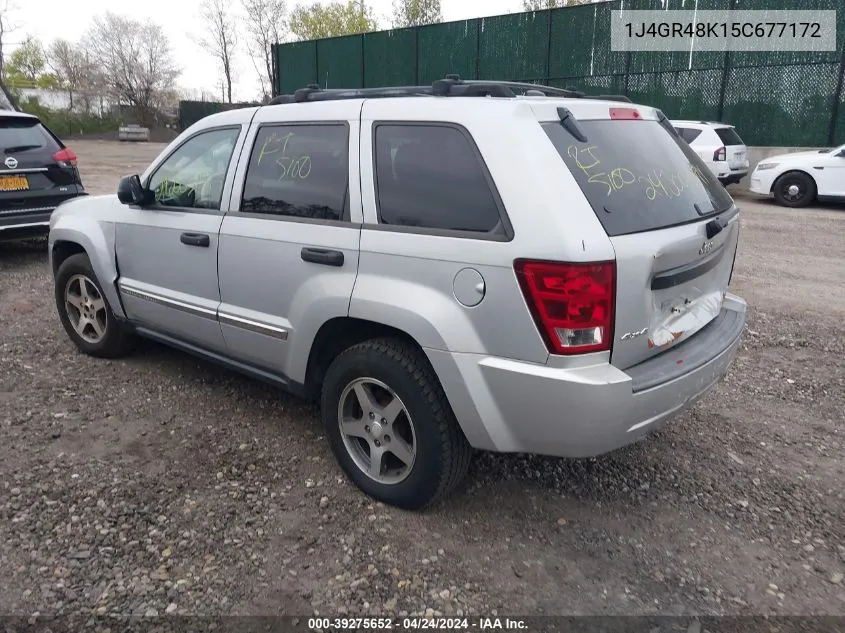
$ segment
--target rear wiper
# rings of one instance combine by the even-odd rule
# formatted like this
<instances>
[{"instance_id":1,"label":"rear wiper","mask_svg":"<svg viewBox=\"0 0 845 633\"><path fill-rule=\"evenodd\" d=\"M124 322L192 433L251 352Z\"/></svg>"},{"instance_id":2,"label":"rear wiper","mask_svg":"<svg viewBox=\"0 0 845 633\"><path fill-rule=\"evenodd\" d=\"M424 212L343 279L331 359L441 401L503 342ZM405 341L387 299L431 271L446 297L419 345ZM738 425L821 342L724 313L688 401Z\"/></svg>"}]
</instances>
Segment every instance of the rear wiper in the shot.
<instances>
[{"instance_id":1,"label":"rear wiper","mask_svg":"<svg viewBox=\"0 0 845 633\"><path fill-rule=\"evenodd\" d=\"M9 154L28 150L35 149L39 149L42 145L21 145L19 146L14 146L5 148L4 153Z\"/></svg>"},{"instance_id":2,"label":"rear wiper","mask_svg":"<svg viewBox=\"0 0 845 633\"><path fill-rule=\"evenodd\" d=\"M564 107L558 107L557 112L560 120L560 124L577 140L582 143L586 143L587 139L570 110Z\"/></svg>"}]
</instances>

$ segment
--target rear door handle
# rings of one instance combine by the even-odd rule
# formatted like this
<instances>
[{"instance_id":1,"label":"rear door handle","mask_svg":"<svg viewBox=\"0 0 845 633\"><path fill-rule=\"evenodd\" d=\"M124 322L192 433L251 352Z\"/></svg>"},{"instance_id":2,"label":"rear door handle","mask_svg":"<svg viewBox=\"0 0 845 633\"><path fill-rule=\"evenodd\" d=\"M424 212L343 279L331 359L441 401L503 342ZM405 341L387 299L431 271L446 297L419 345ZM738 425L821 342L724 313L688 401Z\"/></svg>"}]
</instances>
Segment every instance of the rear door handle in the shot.
<instances>
[{"instance_id":1,"label":"rear door handle","mask_svg":"<svg viewBox=\"0 0 845 633\"><path fill-rule=\"evenodd\" d=\"M344 254L342 251L313 248L304 247L301 251L301 257L303 261L331 266L340 267L344 265Z\"/></svg>"},{"instance_id":2,"label":"rear door handle","mask_svg":"<svg viewBox=\"0 0 845 633\"><path fill-rule=\"evenodd\" d=\"M210 247L210 236L206 234L196 233L182 233L179 240L184 244L193 246L204 247Z\"/></svg>"}]
</instances>

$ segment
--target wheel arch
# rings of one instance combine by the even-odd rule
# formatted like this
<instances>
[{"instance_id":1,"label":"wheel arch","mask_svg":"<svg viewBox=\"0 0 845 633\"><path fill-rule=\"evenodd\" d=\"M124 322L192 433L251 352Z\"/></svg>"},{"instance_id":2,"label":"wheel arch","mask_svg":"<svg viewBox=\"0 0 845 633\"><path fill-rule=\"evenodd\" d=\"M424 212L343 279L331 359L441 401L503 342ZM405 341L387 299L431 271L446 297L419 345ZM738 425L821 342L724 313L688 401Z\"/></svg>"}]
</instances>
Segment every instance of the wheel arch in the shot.
<instances>
[{"instance_id":1,"label":"wheel arch","mask_svg":"<svg viewBox=\"0 0 845 633\"><path fill-rule=\"evenodd\" d=\"M413 336L398 328L383 323L352 317L342 316L329 319L317 331L310 349L306 367L303 389L305 397L309 399L318 399L323 378L333 360L346 349L367 340L386 337L397 338L410 344L421 352L427 358L423 348Z\"/></svg>"},{"instance_id":2,"label":"wheel arch","mask_svg":"<svg viewBox=\"0 0 845 633\"><path fill-rule=\"evenodd\" d=\"M304 381L298 393L311 401L319 399L324 376L332 361L348 347L369 340L386 337L397 338L406 342L421 352L421 356L431 369L442 390L463 434L474 448L495 450L495 444L486 427L466 383L466 379L454 358L449 352L424 347L415 336L403 329L377 321L347 316L328 319L319 329L312 343L307 362Z\"/></svg>"},{"instance_id":3,"label":"wheel arch","mask_svg":"<svg viewBox=\"0 0 845 633\"><path fill-rule=\"evenodd\" d=\"M49 240L49 253L50 269L54 278L61 264L69 257L78 253L84 253L88 258L109 305L116 318L121 319L125 316L116 285L118 274L114 251L114 223L102 223L83 217L72 218L65 215L60 218L60 222L51 229Z\"/></svg>"}]
</instances>

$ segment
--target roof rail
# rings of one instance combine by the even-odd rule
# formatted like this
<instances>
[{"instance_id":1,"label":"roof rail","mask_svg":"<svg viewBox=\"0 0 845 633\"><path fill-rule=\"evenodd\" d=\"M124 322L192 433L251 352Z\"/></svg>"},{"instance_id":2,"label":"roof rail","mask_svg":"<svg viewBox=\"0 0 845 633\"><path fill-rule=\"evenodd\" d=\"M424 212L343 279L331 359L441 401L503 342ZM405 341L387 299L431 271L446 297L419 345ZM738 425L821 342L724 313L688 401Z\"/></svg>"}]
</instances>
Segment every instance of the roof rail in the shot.
<instances>
[{"instance_id":1,"label":"roof rail","mask_svg":"<svg viewBox=\"0 0 845 633\"><path fill-rule=\"evenodd\" d=\"M571 98L592 98L631 102L626 96L606 95L591 97L579 91L530 83L488 80L462 80L459 75L451 74L442 79L435 81L431 85L349 89L322 89L316 83L297 90L292 94L279 95L270 100L268 105L351 99L363 99L420 96L451 97L487 97L514 98L519 93L530 96L539 96Z\"/></svg>"}]
</instances>

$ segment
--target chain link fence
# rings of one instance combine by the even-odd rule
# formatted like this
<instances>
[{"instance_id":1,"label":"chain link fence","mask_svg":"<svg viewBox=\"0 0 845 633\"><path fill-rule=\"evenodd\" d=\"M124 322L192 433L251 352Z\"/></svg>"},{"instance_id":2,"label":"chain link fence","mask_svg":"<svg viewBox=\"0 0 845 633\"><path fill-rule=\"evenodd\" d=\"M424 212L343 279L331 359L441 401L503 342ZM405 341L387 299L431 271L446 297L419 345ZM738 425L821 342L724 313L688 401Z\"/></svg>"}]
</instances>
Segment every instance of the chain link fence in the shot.
<instances>
[{"instance_id":1,"label":"chain link fence","mask_svg":"<svg viewBox=\"0 0 845 633\"><path fill-rule=\"evenodd\" d=\"M589 94L625 94L634 101L660 107L670 118L725 121L735 125L749 146L821 146L845 143L845 11L840 0L803 0L798 8L793 0L616 0L600 3L294 43L274 45L275 76L274 94L284 94L314 83L326 88L351 88L428 84L453 72L466 79L494 79L532 82L577 89ZM624 9L720 10L728 19L730 10L837 10L837 50L833 52L756 52L752 50L721 52L691 50L687 52L618 52L610 50L610 11Z\"/></svg>"}]
</instances>

